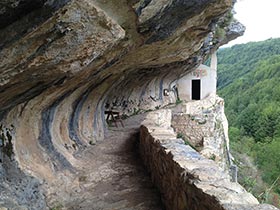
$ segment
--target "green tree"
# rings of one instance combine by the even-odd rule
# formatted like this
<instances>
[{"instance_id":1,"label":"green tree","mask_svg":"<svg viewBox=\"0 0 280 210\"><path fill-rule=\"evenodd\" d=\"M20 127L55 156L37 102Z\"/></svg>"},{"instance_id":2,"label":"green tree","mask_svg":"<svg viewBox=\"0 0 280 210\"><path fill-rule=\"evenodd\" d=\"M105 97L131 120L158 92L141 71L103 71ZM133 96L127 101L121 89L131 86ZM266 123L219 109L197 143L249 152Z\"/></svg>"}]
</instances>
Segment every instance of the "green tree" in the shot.
<instances>
[{"instance_id":1,"label":"green tree","mask_svg":"<svg viewBox=\"0 0 280 210\"><path fill-rule=\"evenodd\" d=\"M250 155L254 160L260 171L257 173L262 174L263 179L267 184L267 190L271 187L280 195L280 163L279 153L280 149L280 84L280 39L271 39L264 41L238 45L232 47L219 50L218 55L218 94L225 99L225 109L229 124L229 134L231 146L234 155L239 156L241 161L245 154ZM240 172L243 176L243 184L249 183L246 177L246 171L241 167ZM267 193L266 187L257 187L259 196L260 188ZM256 185L261 184L257 181Z\"/></svg>"}]
</instances>

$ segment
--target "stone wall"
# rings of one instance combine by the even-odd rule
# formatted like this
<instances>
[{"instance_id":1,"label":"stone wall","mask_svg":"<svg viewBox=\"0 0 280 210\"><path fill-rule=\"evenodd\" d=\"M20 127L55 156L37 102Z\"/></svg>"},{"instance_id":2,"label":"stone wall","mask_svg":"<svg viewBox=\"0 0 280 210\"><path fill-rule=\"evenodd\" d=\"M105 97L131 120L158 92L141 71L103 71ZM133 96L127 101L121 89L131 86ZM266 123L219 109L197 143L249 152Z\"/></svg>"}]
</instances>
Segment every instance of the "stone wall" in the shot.
<instances>
[{"instance_id":1,"label":"stone wall","mask_svg":"<svg viewBox=\"0 0 280 210\"><path fill-rule=\"evenodd\" d=\"M172 116L172 126L177 134L184 138L184 140L197 149L204 157L214 159L218 164L219 162L219 166L225 169L231 164L229 150L228 127L228 123L226 117L224 113L224 102L222 98L220 98L214 94L213 94L202 100L184 103L174 110Z\"/></svg>"},{"instance_id":2,"label":"stone wall","mask_svg":"<svg viewBox=\"0 0 280 210\"><path fill-rule=\"evenodd\" d=\"M186 209L197 210L207 210L211 209L216 210L247 210L264 209L262 210L278 209L269 205L259 205L257 199L249 193L239 184L231 182L229 175L222 170L215 162L202 156L188 145L186 145L182 139L177 139L173 130L170 126L171 118L171 110L158 110L147 115L140 128L140 152L144 162L148 170L151 174L152 180L161 192L162 200L167 210L182 210Z\"/></svg>"}]
</instances>

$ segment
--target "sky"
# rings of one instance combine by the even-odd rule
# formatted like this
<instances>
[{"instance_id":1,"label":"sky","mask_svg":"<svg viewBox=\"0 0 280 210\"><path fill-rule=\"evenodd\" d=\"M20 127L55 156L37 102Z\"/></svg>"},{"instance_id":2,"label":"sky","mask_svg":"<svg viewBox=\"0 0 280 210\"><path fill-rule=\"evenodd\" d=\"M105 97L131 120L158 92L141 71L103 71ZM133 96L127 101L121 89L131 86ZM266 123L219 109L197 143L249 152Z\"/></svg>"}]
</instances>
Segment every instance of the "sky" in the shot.
<instances>
[{"instance_id":1,"label":"sky","mask_svg":"<svg viewBox=\"0 0 280 210\"><path fill-rule=\"evenodd\" d=\"M265 40L271 38L280 38L280 0L238 0L234 7L236 14L233 16L247 27L244 35L232 41L224 47L231 46L237 44L246 43L252 41L260 41Z\"/></svg>"}]
</instances>

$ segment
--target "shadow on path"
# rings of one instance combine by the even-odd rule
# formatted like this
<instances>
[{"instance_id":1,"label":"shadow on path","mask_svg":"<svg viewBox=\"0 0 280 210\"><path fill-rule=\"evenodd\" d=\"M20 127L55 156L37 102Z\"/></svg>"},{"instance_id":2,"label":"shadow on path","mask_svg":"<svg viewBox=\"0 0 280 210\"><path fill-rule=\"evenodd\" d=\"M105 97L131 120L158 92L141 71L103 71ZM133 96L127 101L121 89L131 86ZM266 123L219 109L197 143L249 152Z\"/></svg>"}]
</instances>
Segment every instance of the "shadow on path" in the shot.
<instances>
[{"instance_id":1,"label":"shadow on path","mask_svg":"<svg viewBox=\"0 0 280 210\"><path fill-rule=\"evenodd\" d=\"M139 115L130 118L125 121L125 128L109 128L104 141L100 142L86 150L81 157L85 164L79 173L79 180L81 192L72 197L72 201L66 205L67 209L76 210L80 209L89 210L163 210L159 193L152 183L148 173L146 171L139 156L137 147L140 123L144 117L143 115Z\"/></svg>"}]
</instances>

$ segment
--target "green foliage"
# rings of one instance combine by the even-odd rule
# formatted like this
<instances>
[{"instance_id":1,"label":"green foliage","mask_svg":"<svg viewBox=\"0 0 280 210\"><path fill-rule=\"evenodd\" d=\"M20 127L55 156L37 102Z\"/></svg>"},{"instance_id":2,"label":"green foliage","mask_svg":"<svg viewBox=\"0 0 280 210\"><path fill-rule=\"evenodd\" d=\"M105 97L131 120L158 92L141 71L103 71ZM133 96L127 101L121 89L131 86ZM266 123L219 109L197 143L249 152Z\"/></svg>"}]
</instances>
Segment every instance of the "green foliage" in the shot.
<instances>
[{"instance_id":1,"label":"green foliage","mask_svg":"<svg viewBox=\"0 0 280 210\"><path fill-rule=\"evenodd\" d=\"M143 111L145 112L145 113L153 111L152 109L148 109Z\"/></svg>"},{"instance_id":2,"label":"green foliage","mask_svg":"<svg viewBox=\"0 0 280 210\"><path fill-rule=\"evenodd\" d=\"M183 102L182 100L178 99L176 101L176 105L177 105Z\"/></svg>"},{"instance_id":3,"label":"green foliage","mask_svg":"<svg viewBox=\"0 0 280 210\"><path fill-rule=\"evenodd\" d=\"M231 141L232 141L236 142L240 140L241 136L241 132L238 128L234 127L230 127L229 130L229 136L231 136Z\"/></svg>"},{"instance_id":4,"label":"green foliage","mask_svg":"<svg viewBox=\"0 0 280 210\"><path fill-rule=\"evenodd\" d=\"M252 190L256 184L256 179L254 179L250 177L245 177L244 181L244 185L245 189L249 192L252 192Z\"/></svg>"},{"instance_id":5,"label":"green foliage","mask_svg":"<svg viewBox=\"0 0 280 210\"><path fill-rule=\"evenodd\" d=\"M178 134L177 132L177 138L179 138L183 140L185 144L185 145L189 145L191 147L195 150L199 150L199 148L191 144L187 138L186 138L184 134L179 132Z\"/></svg>"},{"instance_id":6,"label":"green foliage","mask_svg":"<svg viewBox=\"0 0 280 210\"><path fill-rule=\"evenodd\" d=\"M225 16L224 16L220 22L218 22L218 26L224 28L229 26L231 22L233 22L234 19L232 11L228 11Z\"/></svg>"},{"instance_id":7,"label":"green foliage","mask_svg":"<svg viewBox=\"0 0 280 210\"><path fill-rule=\"evenodd\" d=\"M182 133L178 133L177 136L177 138L180 138L184 140L184 135Z\"/></svg>"},{"instance_id":8,"label":"green foliage","mask_svg":"<svg viewBox=\"0 0 280 210\"><path fill-rule=\"evenodd\" d=\"M210 159L214 161L216 160L216 155L215 154L211 154Z\"/></svg>"},{"instance_id":9,"label":"green foliage","mask_svg":"<svg viewBox=\"0 0 280 210\"><path fill-rule=\"evenodd\" d=\"M280 160L279 156L280 146L280 55L280 39L270 39L266 41L237 45L230 48L221 49L218 53L218 92L225 100L225 109L229 122L229 135L231 142L231 147L234 152L241 154L245 153L254 158L256 164L261 171L262 177L268 186L273 186L274 191L280 194L280 182L278 178L280 174ZM254 183L254 179L248 178L244 178L243 183L249 189L253 188ZM262 193L263 196L267 193Z\"/></svg>"},{"instance_id":10,"label":"green foliage","mask_svg":"<svg viewBox=\"0 0 280 210\"><path fill-rule=\"evenodd\" d=\"M274 190L280 194L280 181L278 177L280 176L280 160L279 156L280 146L280 139L276 137L272 142L268 143L261 143L257 144L256 149L256 159L257 165L266 173L263 173L263 180L271 185L278 178L277 183L274 187Z\"/></svg>"},{"instance_id":11,"label":"green foliage","mask_svg":"<svg viewBox=\"0 0 280 210\"><path fill-rule=\"evenodd\" d=\"M218 27L217 27L215 31L215 36L213 37L219 40L221 40L225 38L226 32L224 28Z\"/></svg>"},{"instance_id":12,"label":"green foliage","mask_svg":"<svg viewBox=\"0 0 280 210\"><path fill-rule=\"evenodd\" d=\"M233 20L234 20L233 15L231 11L229 11L229 12L225 14L223 18L221 18L221 20L217 23L214 34L214 42L223 40L225 38L226 34L227 27L228 27Z\"/></svg>"},{"instance_id":13,"label":"green foliage","mask_svg":"<svg viewBox=\"0 0 280 210\"><path fill-rule=\"evenodd\" d=\"M123 113L121 116L121 119L124 120L128 118L129 116L128 115Z\"/></svg>"},{"instance_id":14,"label":"green foliage","mask_svg":"<svg viewBox=\"0 0 280 210\"><path fill-rule=\"evenodd\" d=\"M56 206L51 208L51 210L60 210L64 207L63 206L62 204L60 204L56 205Z\"/></svg>"},{"instance_id":15,"label":"green foliage","mask_svg":"<svg viewBox=\"0 0 280 210\"><path fill-rule=\"evenodd\" d=\"M135 115L136 115L140 114L142 110L140 109L138 109L134 107L133 111L132 116Z\"/></svg>"},{"instance_id":16,"label":"green foliage","mask_svg":"<svg viewBox=\"0 0 280 210\"><path fill-rule=\"evenodd\" d=\"M230 134L231 144L231 149L239 153L247 154L248 155L252 155L252 151L254 144L255 146L255 141L252 137L244 136L239 136L237 140L235 138L235 141Z\"/></svg>"},{"instance_id":17,"label":"green foliage","mask_svg":"<svg viewBox=\"0 0 280 210\"><path fill-rule=\"evenodd\" d=\"M280 39L271 39L266 41L260 42L253 42L246 44L236 45L230 48L223 48L218 51L218 64L219 62L218 69L219 69L218 86L219 89L223 88L234 82L259 66L259 62L267 59L274 55L280 55Z\"/></svg>"}]
</instances>

